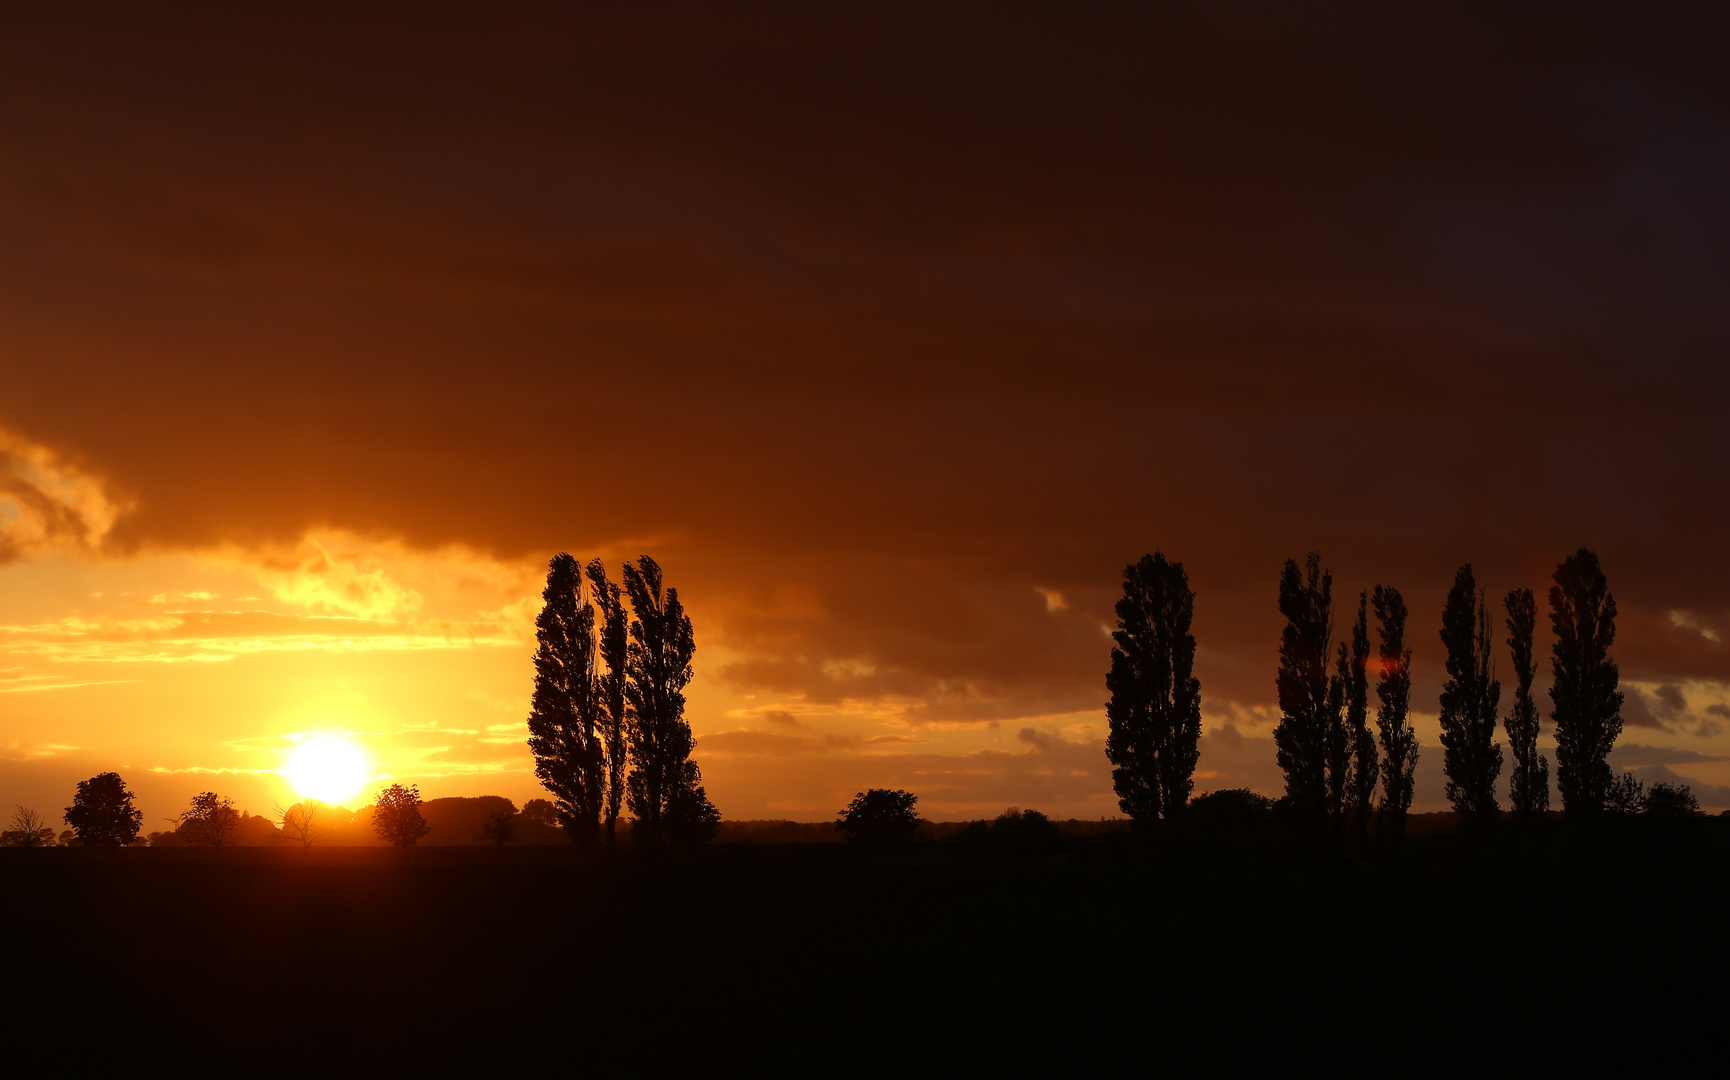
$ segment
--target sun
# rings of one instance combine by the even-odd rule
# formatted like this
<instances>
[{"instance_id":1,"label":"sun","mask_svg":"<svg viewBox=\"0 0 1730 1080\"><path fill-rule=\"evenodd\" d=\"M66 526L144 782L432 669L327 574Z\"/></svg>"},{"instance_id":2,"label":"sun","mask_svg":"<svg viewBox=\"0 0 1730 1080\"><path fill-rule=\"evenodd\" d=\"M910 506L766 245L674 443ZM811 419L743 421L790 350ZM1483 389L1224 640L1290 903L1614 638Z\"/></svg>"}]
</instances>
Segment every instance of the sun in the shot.
<instances>
[{"instance_id":1,"label":"sun","mask_svg":"<svg viewBox=\"0 0 1730 1080\"><path fill-rule=\"evenodd\" d=\"M282 772L300 795L334 805L355 795L368 780L368 764L364 751L346 739L330 736L320 736L308 740L292 752Z\"/></svg>"}]
</instances>

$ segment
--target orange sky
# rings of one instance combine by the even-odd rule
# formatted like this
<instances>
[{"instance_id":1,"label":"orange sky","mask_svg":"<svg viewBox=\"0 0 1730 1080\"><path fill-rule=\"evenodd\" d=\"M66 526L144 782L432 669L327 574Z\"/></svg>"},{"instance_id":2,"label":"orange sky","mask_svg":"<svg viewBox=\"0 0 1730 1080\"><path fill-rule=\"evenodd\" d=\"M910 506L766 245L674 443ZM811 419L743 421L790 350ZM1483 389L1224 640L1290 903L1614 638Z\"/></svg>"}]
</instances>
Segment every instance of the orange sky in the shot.
<instances>
[{"instance_id":1,"label":"orange sky","mask_svg":"<svg viewBox=\"0 0 1730 1080\"><path fill-rule=\"evenodd\" d=\"M1544 585L1557 559L1583 542L1600 551L1623 612L1619 655L1630 697L1620 766L1689 777L1710 806L1730 806L1730 588L1724 415L1730 104L1709 35L1512 17L1493 34L1458 12L1390 20L1190 13L881 9L862 25L811 11L599 15L526 5L479 15L384 9L0 12L0 801L63 808L76 778L121 767L156 823L208 786L259 812L289 796L276 772L299 736L344 732L368 750L378 775L419 782L426 794L534 795L524 743L533 603L549 555L658 558L693 614L699 649L690 713L710 794L727 817L826 818L864 785L908 786L936 818L991 814L1012 803L1084 818L1116 813L1101 745L1111 602L1123 564L1154 548L1186 563L1195 586L1206 729L1198 787L1279 787L1271 741L1279 563L1319 547L1344 596L1382 581L1404 588L1414 612L1422 810L1442 806L1434 712L1441 594L1467 559L1493 593Z\"/></svg>"}]
</instances>

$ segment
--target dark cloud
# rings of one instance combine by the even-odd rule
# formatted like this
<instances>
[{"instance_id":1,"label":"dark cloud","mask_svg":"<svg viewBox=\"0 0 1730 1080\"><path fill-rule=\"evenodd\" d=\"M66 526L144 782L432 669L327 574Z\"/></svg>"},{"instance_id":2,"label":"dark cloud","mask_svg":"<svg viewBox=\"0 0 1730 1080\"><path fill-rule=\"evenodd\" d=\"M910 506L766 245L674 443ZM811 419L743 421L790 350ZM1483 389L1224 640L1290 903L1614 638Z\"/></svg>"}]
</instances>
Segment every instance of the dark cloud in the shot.
<instances>
[{"instance_id":1,"label":"dark cloud","mask_svg":"<svg viewBox=\"0 0 1730 1080\"><path fill-rule=\"evenodd\" d=\"M312 525L520 556L628 545L660 554L705 635L738 658L718 674L735 686L817 704L899 699L911 723L1008 721L1099 708L1115 580L1125 562L1155 547L1185 561L1196 587L1203 691L1220 711L1271 701L1279 560L1319 547L1347 595L1385 580L1408 592L1421 691L1436 679L1435 622L1454 567L1469 559L1492 591L1545 586L1557 559L1582 542L1601 552L1623 613L1617 655L1629 679L1729 679L1730 576L1711 572L1730 527L1725 431L1730 100L1719 51L1721 12L1599 15L1594 9L1111 7L1059 13L994 5L592 12L526 5L503 12L238 8L212 12L9 10L0 30L0 422L104 479L130 509L103 543L109 552L292 539ZM1629 723L1664 724L1664 714L1631 698Z\"/></svg>"},{"instance_id":2,"label":"dark cloud","mask_svg":"<svg viewBox=\"0 0 1730 1080\"><path fill-rule=\"evenodd\" d=\"M1730 786L1710 784L1679 774L1660 764L1644 768L1630 770L1649 787L1658 783L1667 783L1689 787L1702 809L1713 811L1730 809Z\"/></svg>"},{"instance_id":3,"label":"dark cloud","mask_svg":"<svg viewBox=\"0 0 1730 1080\"><path fill-rule=\"evenodd\" d=\"M1611 761L1615 768L1630 769L1648 766L1683 764L1695 762L1710 762L1730 760L1730 757L1677 748L1648 746L1636 743L1619 743L1612 752Z\"/></svg>"}]
</instances>

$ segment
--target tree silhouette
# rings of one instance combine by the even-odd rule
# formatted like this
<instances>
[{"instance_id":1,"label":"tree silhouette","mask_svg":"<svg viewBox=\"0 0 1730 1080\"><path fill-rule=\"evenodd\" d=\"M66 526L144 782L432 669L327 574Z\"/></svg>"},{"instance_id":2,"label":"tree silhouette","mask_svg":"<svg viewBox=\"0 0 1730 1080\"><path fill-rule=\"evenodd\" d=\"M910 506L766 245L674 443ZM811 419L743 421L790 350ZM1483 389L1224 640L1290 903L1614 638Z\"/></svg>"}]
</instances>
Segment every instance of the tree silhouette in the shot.
<instances>
[{"instance_id":1,"label":"tree silhouette","mask_svg":"<svg viewBox=\"0 0 1730 1080\"><path fill-rule=\"evenodd\" d=\"M537 798L528 800L524 805L521 815L524 820L532 823L550 826L557 826L557 820L556 813L550 800Z\"/></svg>"},{"instance_id":2,"label":"tree silhouette","mask_svg":"<svg viewBox=\"0 0 1730 1080\"><path fill-rule=\"evenodd\" d=\"M623 801L627 758L625 690L627 681L628 627L619 586L609 580L603 563L596 558L590 562L586 570L594 602L601 616L598 638L599 657L606 667L605 673L597 676L598 723L606 762L607 777L604 825L605 840L610 847L616 844L617 825Z\"/></svg>"},{"instance_id":3,"label":"tree silhouette","mask_svg":"<svg viewBox=\"0 0 1730 1080\"><path fill-rule=\"evenodd\" d=\"M1248 788L1215 790L1194 798L1188 810L1188 823L1199 832L1229 835L1258 835L1270 833L1274 830L1274 801Z\"/></svg>"},{"instance_id":4,"label":"tree silhouette","mask_svg":"<svg viewBox=\"0 0 1730 1080\"><path fill-rule=\"evenodd\" d=\"M1514 763L1510 776L1510 799L1514 813L1522 817L1542 816L1547 810L1549 801L1549 762L1536 751L1540 727L1538 710L1531 693L1535 672L1534 638L1537 613L1536 599L1531 589L1513 589L1505 596L1506 624L1509 635L1506 642L1510 649L1516 681L1513 709L1504 722Z\"/></svg>"},{"instance_id":5,"label":"tree silhouette","mask_svg":"<svg viewBox=\"0 0 1730 1080\"><path fill-rule=\"evenodd\" d=\"M1612 778L1608 758L1622 727L1618 664L1607 653L1615 638L1616 605L1596 555L1584 547L1558 565L1549 594L1550 620L1556 640L1552 647L1551 715L1557 742L1557 777L1565 814L1571 817L1591 817L1603 812Z\"/></svg>"},{"instance_id":6,"label":"tree silhouette","mask_svg":"<svg viewBox=\"0 0 1730 1080\"><path fill-rule=\"evenodd\" d=\"M279 825L279 838L301 843L304 853L314 844L327 842L329 835L320 823L321 802L309 799L295 804L286 809L275 807Z\"/></svg>"},{"instance_id":7,"label":"tree silhouette","mask_svg":"<svg viewBox=\"0 0 1730 1080\"><path fill-rule=\"evenodd\" d=\"M516 814L510 811L502 810L489 815L483 823L477 835L477 839L484 843L490 844L500 849L506 844L514 842L516 838Z\"/></svg>"},{"instance_id":8,"label":"tree silhouette","mask_svg":"<svg viewBox=\"0 0 1730 1080\"><path fill-rule=\"evenodd\" d=\"M1361 592L1357 616L1352 629L1349 667L1335 675L1345 685L1345 728L1352 752L1349 806L1357 833L1362 836L1367 830L1379 774L1375 739L1367 721L1368 669L1372 653L1368 629L1367 594ZM1341 660L1345 659L1343 642Z\"/></svg>"},{"instance_id":9,"label":"tree silhouette","mask_svg":"<svg viewBox=\"0 0 1730 1080\"><path fill-rule=\"evenodd\" d=\"M187 843L219 848L236 845L241 839L241 816L231 800L208 791L194 796L188 809L179 816L180 825L178 830Z\"/></svg>"},{"instance_id":10,"label":"tree silhouette","mask_svg":"<svg viewBox=\"0 0 1730 1080\"><path fill-rule=\"evenodd\" d=\"M534 656L535 673L528 726L530 734L528 745L535 757L536 776L553 795L557 819L577 846L591 849L598 842L601 814L606 801L607 773L604 744L598 734L603 716L595 673L596 655L593 606L582 596L582 576L575 558L562 552L551 560L543 596L545 603L536 621L537 650Z\"/></svg>"},{"instance_id":11,"label":"tree silhouette","mask_svg":"<svg viewBox=\"0 0 1730 1080\"><path fill-rule=\"evenodd\" d=\"M1470 563L1461 566L1445 603L1440 634L1445 649L1448 678L1441 691L1440 720L1448 798L1457 812L1468 818L1493 821L1499 813L1494 787L1502 764L1501 748L1494 740L1499 714L1500 685L1493 675L1492 643L1484 591L1477 587Z\"/></svg>"},{"instance_id":12,"label":"tree silhouette","mask_svg":"<svg viewBox=\"0 0 1730 1080\"><path fill-rule=\"evenodd\" d=\"M872 788L860 793L838 814L837 829L849 843L862 846L886 846L911 840L922 821L914 810L918 797L908 791Z\"/></svg>"},{"instance_id":13,"label":"tree silhouette","mask_svg":"<svg viewBox=\"0 0 1730 1080\"><path fill-rule=\"evenodd\" d=\"M1333 731L1342 725L1328 669L1332 624L1331 601L1331 575L1320 572L1318 553L1309 554L1303 574L1292 559L1286 560L1279 587L1279 609L1288 622L1282 633L1277 686L1282 718L1274 731L1279 765L1285 773L1286 799L1294 815L1304 828L1314 829L1325 819L1330 803L1329 751L1331 742L1343 743L1343 733Z\"/></svg>"},{"instance_id":14,"label":"tree silhouette","mask_svg":"<svg viewBox=\"0 0 1730 1080\"><path fill-rule=\"evenodd\" d=\"M1383 786L1382 821L1389 837L1396 840L1403 834L1406 817L1413 799L1415 766L1418 759L1418 742L1409 721L1410 675L1411 650L1405 646L1405 629L1408 612L1400 592L1392 587L1377 585L1372 592L1371 605L1377 615L1380 671L1376 689L1378 700L1377 724L1382 751L1381 778Z\"/></svg>"},{"instance_id":15,"label":"tree silhouette","mask_svg":"<svg viewBox=\"0 0 1730 1080\"><path fill-rule=\"evenodd\" d=\"M698 844L712 837L720 815L706 797L697 763L688 760L695 743L688 723L684 719L685 689L692 677L691 663L695 649L691 623L682 608L676 589L663 587L662 572L653 559L643 555L636 566L626 564L623 571L624 590L632 608L626 666L626 718L631 770L626 782L626 802L633 816L633 836L652 847L668 839Z\"/></svg>"},{"instance_id":16,"label":"tree silhouette","mask_svg":"<svg viewBox=\"0 0 1730 1080\"><path fill-rule=\"evenodd\" d=\"M83 846L118 847L132 844L137 840L143 813L132 804L136 796L126 789L125 781L116 773L106 772L78 783L73 805L65 810L64 819Z\"/></svg>"},{"instance_id":17,"label":"tree silhouette","mask_svg":"<svg viewBox=\"0 0 1730 1080\"><path fill-rule=\"evenodd\" d=\"M1625 772L1619 777L1613 777L1606 786L1603 808L1605 812L1618 815L1633 815L1646 812L1648 801L1644 783L1630 773Z\"/></svg>"},{"instance_id":18,"label":"tree silhouette","mask_svg":"<svg viewBox=\"0 0 1730 1080\"><path fill-rule=\"evenodd\" d=\"M1181 563L1171 563L1160 552L1125 567L1122 597L1116 603L1118 622L1107 680L1109 735L1105 746L1120 807L1140 826L1179 818L1187 805L1199 752L1200 716L1199 681L1192 675L1196 642L1190 631L1194 596Z\"/></svg>"},{"instance_id":19,"label":"tree silhouette","mask_svg":"<svg viewBox=\"0 0 1730 1080\"><path fill-rule=\"evenodd\" d=\"M1650 816L1662 818L1690 818L1700 816L1701 812L1698 803L1689 786L1661 782L1653 785L1647 794L1644 805L1644 813Z\"/></svg>"},{"instance_id":20,"label":"tree silhouette","mask_svg":"<svg viewBox=\"0 0 1730 1080\"><path fill-rule=\"evenodd\" d=\"M11 828L0 834L0 846L17 847L46 847L55 846L55 834L36 810L17 805L11 821Z\"/></svg>"},{"instance_id":21,"label":"tree silhouette","mask_svg":"<svg viewBox=\"0 0 1730 1080\"><path fill-rule=\"evenodd\" d=\"M405 787L399 784L393 784L381 790L374 803L373 828L380 839L407 852L424 835L430 831L420 810L421 798L416 785Z\"/></svg>"}]
</instances>

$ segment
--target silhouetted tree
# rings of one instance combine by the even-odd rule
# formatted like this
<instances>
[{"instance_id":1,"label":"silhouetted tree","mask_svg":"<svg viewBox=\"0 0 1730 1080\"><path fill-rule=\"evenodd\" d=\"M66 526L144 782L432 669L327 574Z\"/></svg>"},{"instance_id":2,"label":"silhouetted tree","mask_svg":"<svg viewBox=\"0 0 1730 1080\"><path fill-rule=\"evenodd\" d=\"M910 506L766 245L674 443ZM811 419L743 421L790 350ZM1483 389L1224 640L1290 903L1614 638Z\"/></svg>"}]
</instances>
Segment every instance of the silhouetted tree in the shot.
<instances>
[{"instance_id":1,"label":"silhouetted tree","mask_svg":"<svg viewBox=\"0 0 1730 1080\"><path fill-rule=\"evenodd\" d=\"M117 773L107 772L78 783L74 804L66 809L64 819L72 828L79 843L85 846L114 847L130 845L138 839L142 813L132 804L136 796L127 789L124 781Z\"/></svg>"},{"instance_id":2,"label":"silhouetted tree","mask_svg":"<svg viewBox=\"0 0 1730 1080\"><path fill-rule=\"evenodd\" d=\"M309 799L295 804L286 809L276 806L276 814L279 824L279 838L301 843L304 854L313 844L326 842L330 836L320 823L321 802Z\"/></svg>"},{"instance_id":3,"label":"silhouetted tree","mask_svg":"<svg viewBox=\"0 0 1730 1080\"><path fill-rule=\"evenodd\" d=\"M381 790L373 805L373 829L380 839L405 851L417 843L419 839L430 831L420 810L421 799L417 785L406 786L393 784Z\"/></svg>"},{"instance_id":4,"label":"silhouetted tree","mask_svg":"<svg viewBox=\"0 0 1730 1080\"><path fill-rule=\"evenodd\" d=\"M1199 832L1227 835L1260 835L1272 833L1274 825L1274 801L1250 789L1240 788L1218 790L1195 797L1188 808L1187 819L1190 826Z\"/></svg>"},{"instance_id":5,"label":"silhouetted tree","mask_svg":"<svg viewBox=\"0 0 1730 1080\"><path fill-rule=\"evenodd\" d=\"M1352 752L1349 806L1359 836L1367 832L1379 771L1375 739L1367 721L1368 678L1367 673L1372 653L1368 629L1367 594L1361 592L1357 616L1352 629L1349 667L1336 675L1345 686L1345 728Z\"/></svg>"},{"instance_id":6,"label":"silhouetted tree","mask_svg":"<svg viewBox=\"0 0 1730 1080\"><path fill-rule=\"evenodd\" d=\"M1616 605L1596 555L1584 547L1558 565L1549 594L1550 618L1556 640L1552 648L1551 716L1557 741L1557 776L1566 815L1589 818L1603 811L1612 777L1607 759L1622 728L1618 665L1607 653L1615 638Z\"/></svg>"},{"instance_id":7,"label":"silhouetted tree","mask_svg":"<svg viewBox=\"0 0 1730 1080\"><path fill-rule=\"evenodd\" d=\"M241 837L241 816L231 799L220 796L213 792L204 792L194 796L187 810L179 816L179 832L188 844L221 848L237 844Z\"/></svg>"},{"instance_id":8,"label":"silhouetted tree","mask_svg":"<svg viewBox=\"0 0 1730 1080\"><path fill-rule=\"evenodd\" d=\"M1383 785L1382 822L1388 836L1396 840L1402 835L1414 792L1414 776L1419 747L1409 719L1411 651L1405 646L1405 629L1408 613L1400 592L1392 587L1377 585L1372 592L1371 604L1376 614L1378 626L1380 672L1376 689L1378 700L1377 724L1382 751L1381 780Z\"/></svg>"},{"instance_id":9,"label":"silhouetted tree","mask_svg":"<svg viewBox=\"0 0 1730 1080\"><path fill-rule=\"evenodd\" d=\"M1194 597L1182 565L1156 553L1124 568L1123 596L1116 603L1118 622L1107 680L1109 736L1105 747L1121 809L1140 826L1178 818L1188 803L1199 753L1200 715L1199 681L1192 675L1196 641L1190 633Z\"/></svg>"},{"instance_id":10,"label":"silhouetted tree","mask_svg":"<svg viewBox=\"0 0 1730 1080\"><path fill-rule=\"evenodd\" d=\"M490 844L500 849L506 844L514 842L516 838L516 814L510 811L502 810L488 816L478 832L477 839L484 843Z\"/></svg>"},{"instance_id":11,"label":"silhouetted tree","mask_svg":"<svg viewBox=\"0 0 1730 1080\"><path fill-rule=\"evenodd\" d=\"M524 805L521 815L524 820L532 823L553 826L557 826L557 816L550 800L536 798L528 800Z\"/></svg>"},{"instance_id":12,"label":"silhouetted tree","mask_svg":"<svg viewBox=\"0 0 1730 1080\"><path fill-rule=\"evenodd\" d=\"M1311 553L1301 574L1294 560L1287 559L1280 581L1279 607L1288 622L1282 633L1277 688L1282 717L1274 732L1278 761L1285 774L1286 797L1292 816L1306 828L1314 828L1325 819L1330 803L1329 750L1336 738L1343 745L1343 733L1333 730L1342 726L1328 669L1332 625L1331 602L1331 575L1320 572L1319 554Z\"/></svg>"},{"instance_id":13,"label":"silhouetted tree","mask_svg":"<svg viewBox=\"0 0 1730 1080\"><path fill-rule=\"evenodd\" d=\"M914 809L918 796L903 790L869 789L858 794L838 815L837 830L851 843L864 846L882 846L911 840L921 822Z\"/></svg>"},{"instance_id":14,"label":"silhouetted tree","mask_svg":"<svg viewBox=\"0 0 1730 1080\"><path fill-rule=\"evenodd\" d=\"M1633 815L1642 813L1646 810L1648 799L1643 782L1630 773L1625 772L1619 777L1613 777L1606 787L1603 808L1605 812L1618 815Z\"/></svg>"},{"instance_id":15,"label":"silhouetted tree","mask_svg":"<svg viewBox=\"0 0 1730 1080\"><path fill-rule=\"evenodd\" d=\"M1549 793L1549 762L1538 754L1537 743L1540 727L1538 709L1530 691L1535 675L1534 639L1537 611L1534 593L1529 589L1513 589L1504 599L1509 646L1516 680L1513 709L1504 722L1514 763L1510 776L1510 800L1515 814L1524 817L1542 816L1547 810Z\"/></svg>"},{"instance_id":16,"label":"silhouetted tree","mask_svg":"<svg viewBox=\"0 0 1730 1080\"><path fill-rule=\"evenodd\" d=\"M620 587L609 580L603 563L597 558L588 565L586 571L595 605L601 618L598 634L598 652L606 670L597 676L598 722L607 770L607 783L604 813L604 833L608 846L616 845L617 825L624 797L627 760L627 721L625 700L628 654L628 620L625 616Z\"/></svg>"},{"instance_id":17,"label":"silhouetted tree","mask_svg":"<svg viewBox=\"0 0 1730 1080\"><path fill-rule=\"evenodd\" d=\"M11 821L11 828L0 834L0 846L17 847L43 847L56 846L55 834L36 810L17 805Z\"/></svg>"},{"instance_id":18,"label":"silhouetted tree","mask_svg":"<svg viewBox=\"0 0 1730 1080\"><path fill-rule=\"evenodd\" d=\"M1689 786L1660 782L1652 786L1645 799L1644 812L1649 816L1663 818L1690 818L1700 816L1702 812Z\"/></svg>"},{"instance_id":19,"label":"silhouetted tree","mask_svg":"<svg viewBox=\"0 0 1730 1080\"><path fill-rule=\"evenodd\" d=\"M551 560L543 594L544 606L536 621L537 650L534 656L535 674L528 725L530 736L528 744L535 757L536 776L553 796L558 820L578 847L593 848L598 842L601 815L606 802L607 768L604 743L599 734L603 711L595 673L596 652L594 608L582 595L582 576L575 558L562 552Z\"/></svg>"},{"instance_id":20,"label":"silhouetted tree","mask_svg":"<svg viewBox=\"0 0 1730 1080\"><path fill-rule=\"evenodd\" d=\"M1492 643L1484 591L1477 587L1470 563L1461 566L1445 603L1440 634L1445 649L1447 678L1440 695L1440 721L1448 797L1458 814L1480 820L1493 820L1500 814L1494 791L1502 762L1501 748L1494 740L1499 714L1500 685L1493 675Z\"/></svg>"},{"instance_id":21,"label":"silhouetted tree","mask_svg":"<svg viewBox=\"0 0 1730 1080\"><path fill-rule=\"evenodd\" d=\"M662 572L653 559L643 555L636 566L624 565L624 588L632 609L627 655L626 714L631 770L626 782L627 805L633 815L633 834L638 841L654 846L668 839L690 843L706 842L719 822L719 813L706 798L697 764L688 760L695 741L684 717L684 689L692 677L694 634L674 588L663 589Z\"/></svg>"}]
</instances>

